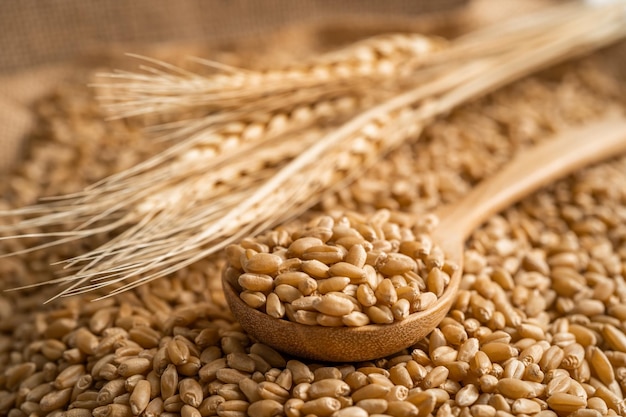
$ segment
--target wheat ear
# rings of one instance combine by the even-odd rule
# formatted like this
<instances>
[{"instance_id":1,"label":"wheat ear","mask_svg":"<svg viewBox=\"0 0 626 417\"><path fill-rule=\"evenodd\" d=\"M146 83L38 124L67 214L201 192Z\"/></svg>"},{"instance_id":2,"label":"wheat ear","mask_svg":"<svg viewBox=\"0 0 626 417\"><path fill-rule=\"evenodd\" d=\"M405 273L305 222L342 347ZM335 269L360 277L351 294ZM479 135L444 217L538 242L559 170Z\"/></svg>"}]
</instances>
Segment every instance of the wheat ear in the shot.
<instances>
[{"instance_id":1,"label":"wheat ear","mask_svg":"<svg viewBox=\"0 0 626 417\"><path fill-rule=\"evenodd\" d=\"M223 188L235 190L248 183L243 174L261 179L265 175L249 170L253 164L241 166L236 157L246 154L259 167L276 164L271 159L287 160L309 145L294 135L290 146L274 145L272 141L311 126L341 120L363 108L372 98L338 83L328 83L330 77L353 80L391 71L409 56L417 58L441 47L442 42L415 34L379 36L359 42L340 51L324 55L310 63L291 68L259 73L206 62L222 71L216 77L204 77L166 63L145 58L160 68L145 67L147 74L121 73L107 75L125 82L95 86L115 90L114 101L110 109L116 118L141 113L175 112L192 108L203 113L202 117L159 127L169 132L161 138L180 139L166 151L125 171L107 178L80 192L39 205L0 214L30 218L13 225L0 226L0 232L12 234L17 230L53 225L71 226L73 230L54 233L20 235L20 237L55 236L61 239L21 251L22 253L90 236L134 224L143 225L148 218L155 220L155 211L167 211L167 205L180 206L181 198L193 196L201 176L202 194L211 196L211 203L218 207L225 207L221 202L222 195L212 185L220 182ZM326 86L318 79L315 89L294 88L314 74L319 78L322 73L326 74ZM232 91L244 95L239 99L233 98ZM131 232L123 234L131 244ZM281 153L272 153L273 148L281 149ZM234 105L237 111L226 111ZM140 110L128 112L129 107ZM283 94L290 87L290 95ZM135 226L132 230L144 230Z\"/></svg>"},{"instance_id":2,"label":"wheat ear","mask_svg":"<svg viewBox=\"0 0 626 417\"><path fill-rule=\"evenodd\" d=\"M315 102L328 91L353 91L357 89L367 89L383 80L395 77L409 65L413 65L445 47L447 43L441 39L415 34L388 34L374 37L361 41L340 50L323 55L306 63L295 64L286 68L256 71L228 66L204 59L192 58L196 62L212 69L217 73L208 76L194 73L151 58L135 56L148 62L150 66L142 66L143 72L132 72L122 71L100 74L103 79L110 81L94 85L108 90L108 94L100 97L105 108L115 117L126 117L140 114L163 113L183 113L201 107L208 111L232 110L240 113L268 106L278 97L283 107L290 103L300 103L304 101L299 95L306 95L309 102Z\"/></svg>"}]
</instances>

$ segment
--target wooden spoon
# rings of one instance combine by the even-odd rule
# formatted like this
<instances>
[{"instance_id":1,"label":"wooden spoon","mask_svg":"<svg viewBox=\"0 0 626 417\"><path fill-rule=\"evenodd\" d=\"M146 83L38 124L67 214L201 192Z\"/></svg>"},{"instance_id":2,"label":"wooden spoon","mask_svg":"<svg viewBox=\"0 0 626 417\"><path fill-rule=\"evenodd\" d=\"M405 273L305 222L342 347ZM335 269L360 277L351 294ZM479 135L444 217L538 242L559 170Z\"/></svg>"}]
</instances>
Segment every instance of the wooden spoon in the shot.
<instances>
[{"instance_id":1,"label":"wooden spoon","mask_svg":"<svg viewBox=\"0 0 626 417\"><path fill-rule=\"evenodd\" d=\"M533 147L515 157L500 173L482 182L460 201L436 211L440 221L433 235L433 240L442 247L447 258L453 260L459 267L453 275L445 291L432 308L411 315L405 320L383 325L372 324L360 327L334 327L310 326L272 317L245 304L227 281L223 278L223 285L226 298L234 315L248 333L258 340L279 350L300 357L324 361L365 361L390 355L416 343L434 329L446 315L455 300L462 274L464 244L474 229L495 214L540 188L580 168L626 151L626 118L615 115L576 129L567 131L544 143Z\"/></svg>"}]
</instances>

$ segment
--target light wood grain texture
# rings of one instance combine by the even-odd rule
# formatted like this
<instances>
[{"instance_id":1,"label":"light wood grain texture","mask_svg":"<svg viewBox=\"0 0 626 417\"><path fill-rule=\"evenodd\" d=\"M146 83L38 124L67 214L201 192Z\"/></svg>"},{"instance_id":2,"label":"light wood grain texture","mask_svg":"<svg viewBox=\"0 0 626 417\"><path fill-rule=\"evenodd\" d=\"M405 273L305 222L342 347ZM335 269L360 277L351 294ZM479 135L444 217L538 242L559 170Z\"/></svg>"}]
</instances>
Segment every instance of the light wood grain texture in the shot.
<instances>
[{"instance_id":1,"label":"light wood grain texture","mask_svg":"<svg viewBox=\"0 0 626 417\"><path fill-rule=\"evenodd\" d=\"M506 166L500 173L478 185L461 201L456 204L444 207L436 212L441 221L434 233L434 239L444 250L447 257L459 265L444 293L431 309L410 315L407 319L387 325L369 325L358 328L309 326L271 317L246 305L227 282L223 280L226 297L234 315L249 334L267 344L292 355L311 359L336 362L369 360L390 355L419 341L437 326L449 310L454 301L461 280L464 244L474 229L495 214L542 187L589 164L626 152L626 117L611 115L605 119L582 127L564 132L551 140L523 152Z\"/></svg>"}]
</instances>

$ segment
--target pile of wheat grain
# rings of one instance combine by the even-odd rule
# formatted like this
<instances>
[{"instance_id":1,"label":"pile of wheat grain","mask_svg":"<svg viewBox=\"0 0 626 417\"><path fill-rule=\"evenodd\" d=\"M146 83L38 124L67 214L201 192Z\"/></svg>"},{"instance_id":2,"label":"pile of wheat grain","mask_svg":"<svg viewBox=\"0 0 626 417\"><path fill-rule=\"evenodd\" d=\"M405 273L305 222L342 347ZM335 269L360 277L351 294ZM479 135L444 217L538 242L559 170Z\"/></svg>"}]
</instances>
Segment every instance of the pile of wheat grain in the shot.
<instances>
[{"instance_id":1,"label":"pile of wheat grain","mask_svg":"<svg viewBox=\"0 0 626 417\"><path fill-rule=\"evenodd\" d=\"M585 416L624 415L626 384L626 226L626 158L619 158L576 173L497 216L472 235L465 253L465 272L461 293L447 317L425 340L395 355L366 363L322 364L290 358L250 339L227 312L218 280L224 262L219 255L186 268L173 275L109 299L88 303L98 293L40 304L59 289L37 289L0 295L0 414L12 417L39 416L253 416L431 416ZM592 62L569 64L557 72L525 79L436 121L418 143L408 144L381 161L353 185L326 199L318 210L357 209L365 214L382 207L420 212L459 198L474 184L502 167L519 149L546 138L550 132L593 119L619 105L620 84ZM39 103L41 131L36 133L24 165L9 177L3 206L19 206L39 195L75 191L96 178L75 175L76 167L85 167L85 175L101 176L130 165L154 151L132 125L104 123L86 94L73 87ZM77 253L81 245L73 244L1 261L2 288L50 279L54 270L49 263ZM82 245L95 246L103 242L91 237ZM16 243L2 242L3 251L15 248ZM19 244L36 244L36 238Z\"/></svg>"}]
</instances>

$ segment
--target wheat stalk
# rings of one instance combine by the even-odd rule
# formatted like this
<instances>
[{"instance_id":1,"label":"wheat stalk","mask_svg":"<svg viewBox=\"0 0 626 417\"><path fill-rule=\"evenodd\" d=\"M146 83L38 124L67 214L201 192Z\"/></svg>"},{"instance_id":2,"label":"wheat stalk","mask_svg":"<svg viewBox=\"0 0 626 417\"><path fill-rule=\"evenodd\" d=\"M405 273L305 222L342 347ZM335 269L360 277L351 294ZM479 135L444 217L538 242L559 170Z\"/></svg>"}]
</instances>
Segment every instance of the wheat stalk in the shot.
<instances>
[{"instance_id":1,"label":"wheat stalk","mask_svg":"<svg viewBox=\"0 0 626 417\"><path fill-rule=\"evenodd\" d=\"M309 145L293 136L291 146L281 146L282 152L272 154L272 141L316 124L340 120L364 107L373 97L365 97L354 89L348 91L339 83L323 85L318 79L315 89L296 88L307 82L306 74L335 74L340 78L360 79L383 68L387 71L399 64L409 55L417 57L437 48L440 43L417 34L380 36L363 41L337 52L325 55L307 65L263 73L236 69L222 65L217 67L227 72L213 77L203 77L160 61L144 58L168 71L146 67L147 74L116 73L105 75L125 82L94 86L114 90L113 101L108 107L115 117L127 117L127 108L140 109L131 114L168 112L179 112L190 107L208 114L195 120L188 119L161 127L174 130L166 138L185 138L164 152L130 169L112 176L78 193L64 197L59 201L15 211L14 215L33 217L18 224L21 229L54 224L74 225L74 231L45 234L62 238L56 243L62 243L115 229L150 218L168 205L183 204L194 191L180 191L197 189L197 177L202 175L202 193L211 196L213 206L221 206L220 193L213 190L213 185L217 183L229 185L250 170L250 164L239 164L237 158L247 154L258 167L274 163L266 158L286 160ZM53 246L55 241L17 252L22 253ZM117 217L117 221L97 227L92 226L103 218L110 220ZM27 234L22 237L37 237L43 234ZM233 91L242 97L233 101ZM228 112L229 106L236 106L237 110ZM131 245L130 234L124 235ZM291 88L291 95L283 94ZM371 69L363 72L363 66ZM232 187L242 186L235 182Z\"/></svg>"},{"instance_id":2,"label":"wheat stalk","mask_svg":"<svg viewBox=\"0 0 626 417\"><path fill-rule=\"evenodd\" d=\"M421 129L428 121L468 100L484 94L506 83L551 64L600 47L626 36L626 18L622 5L591 9L579 5L563 7L532 24L532 17L518 22L519 32L502 26L503 44L497 41L498 29L488 29L452 42L446 49L432 54L433 68L427 66L425 57L413 71L422 83L373 107L361 106L345 113L355 115L352 119L336 127L320 130L305 123L307 129L285 129L293 134L254 140L248 145L239 137L234 143L235 154L226 156L223 148L208 156L200 152L202 140L194 137L183 142L176 151L156 159L129 173L123 173L60 202L4 213L36 216L4 231L76 220L80 224L75 230L56 234L60 241L74 239L130 225L128 229L101 247L68 261L77 270L71 275L52 282L69 284L58 296L69 296L122 283L110 295L124 291L171 273L210 255L247 235L253 235L299 214L319 201L323 194L337 190L389 151L408 139L417 137ZM211 143L219 147L226 139L218 135ZM190 164L184 157L196 152L196 163ZM484 41L486 53L480 56L479 46ZM439 53L448 55L449 61L440 61ZM217 122L218 129L231 124ZM424 83L425 74L433 78ZM190 129L195 134L206 131Z\"/></svg>"}]
</instances>

